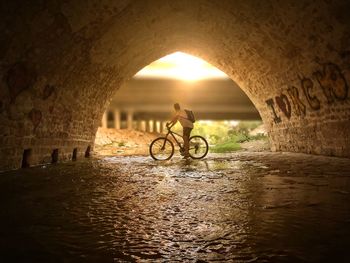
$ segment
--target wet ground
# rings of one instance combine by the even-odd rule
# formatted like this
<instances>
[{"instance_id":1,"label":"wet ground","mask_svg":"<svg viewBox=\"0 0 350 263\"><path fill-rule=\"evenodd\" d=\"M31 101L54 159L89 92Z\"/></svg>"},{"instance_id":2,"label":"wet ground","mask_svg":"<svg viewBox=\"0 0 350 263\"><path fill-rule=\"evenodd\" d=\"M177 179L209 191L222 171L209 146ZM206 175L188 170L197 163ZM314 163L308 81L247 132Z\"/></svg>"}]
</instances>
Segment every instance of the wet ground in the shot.
<instances>
[{"instance_id":1,"label":"wet ground","mask_svg":"<svg viewBox=\"0 0 350 263\"><path fill-rule=\"evenodd\" d=\"M239 153L224 155L212 155L201 161L186 161L176 158L166 162L156 162L147 157L104 157L75 162L32 168L0 174L0 262L221 262L350 262L350 160L346 159L311 156L299 154L265 153Z\"/></svg>"}]
</instances>

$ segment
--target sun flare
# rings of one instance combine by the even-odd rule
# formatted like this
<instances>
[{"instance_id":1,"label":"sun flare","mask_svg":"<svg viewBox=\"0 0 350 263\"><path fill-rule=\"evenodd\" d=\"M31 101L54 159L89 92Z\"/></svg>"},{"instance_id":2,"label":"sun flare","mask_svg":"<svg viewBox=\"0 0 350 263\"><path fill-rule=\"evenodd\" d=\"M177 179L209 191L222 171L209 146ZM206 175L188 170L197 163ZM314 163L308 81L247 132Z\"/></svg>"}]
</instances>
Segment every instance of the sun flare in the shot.
<instances>
[{"instance_id":1,"label":"sun flare","mask_svg":"<svg viewBox=\"0 0 350 263\"><path fill-rule=\"evenodd\" d=\"M135 75L135 77L140 78L170 78L183 80L188 81L195 81L203 79L224 78L229 78L226 74L200 58L180 52L176 52L166 56L152 63L144 68Z\"/></svg>"}]
</instances>

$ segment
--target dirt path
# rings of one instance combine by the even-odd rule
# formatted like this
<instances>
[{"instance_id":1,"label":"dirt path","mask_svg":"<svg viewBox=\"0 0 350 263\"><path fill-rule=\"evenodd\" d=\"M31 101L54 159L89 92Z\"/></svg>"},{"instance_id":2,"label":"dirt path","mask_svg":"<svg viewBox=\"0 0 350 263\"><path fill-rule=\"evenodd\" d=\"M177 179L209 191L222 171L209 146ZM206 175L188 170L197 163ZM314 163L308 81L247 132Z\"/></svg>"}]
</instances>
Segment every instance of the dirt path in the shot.
<instances>
[{"instance_id":1,"label":"dirt path","mask_svg":"<svg viewBox=\"0 0 350 263\"><path fill-rule=\"evenodd\" d=\"M96 135L94 152L100 155L112 155L117 156L140 155L148 155L150 143L157 137L161 136L161 134L141 132L142 131L126 130L120 130L99 128Z\"/></svg>"}]
</instances>

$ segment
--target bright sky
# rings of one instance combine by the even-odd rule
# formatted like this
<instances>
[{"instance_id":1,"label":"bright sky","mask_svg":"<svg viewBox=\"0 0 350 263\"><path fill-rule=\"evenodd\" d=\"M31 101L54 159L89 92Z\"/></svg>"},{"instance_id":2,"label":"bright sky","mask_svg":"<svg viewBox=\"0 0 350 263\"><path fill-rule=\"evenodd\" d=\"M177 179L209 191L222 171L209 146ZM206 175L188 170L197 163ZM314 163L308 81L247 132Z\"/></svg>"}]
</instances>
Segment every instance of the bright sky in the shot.
<instances>
[{"instance_id":1,"label":"bright sky","mask_svg":"<svg viewBox=\"0 0 350 263\"><path fill-rule=\"evenodd\" d=\"M194 56L189 55L181 52L176 52L166 56L152 63L144 68L135 75L135 77L140 78L170 78L183 80L188 81L194 81L203 79L220 78L228 78L228 76L224 73L215 67L205 61Z\"/></svg>"}]
</instances>

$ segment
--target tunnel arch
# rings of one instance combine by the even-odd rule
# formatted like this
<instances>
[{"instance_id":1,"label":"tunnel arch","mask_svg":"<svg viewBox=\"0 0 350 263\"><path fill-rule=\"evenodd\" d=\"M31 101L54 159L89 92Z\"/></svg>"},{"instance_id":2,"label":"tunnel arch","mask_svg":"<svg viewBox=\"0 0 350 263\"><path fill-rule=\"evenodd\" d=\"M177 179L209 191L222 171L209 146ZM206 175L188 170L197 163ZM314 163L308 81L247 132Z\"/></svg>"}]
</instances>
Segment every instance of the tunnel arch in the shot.
<instances>
[{"instance_id":1,"label":"tunnel arch","mask_svg":"<svg viewBox=\"0 0 350 263\"><path fill-rule=\"evenodd\" d=\"M151 55L148 57L156 58L152 60L148 59L145 61L148 61L142 64L142 65L137 67L136 69L132 70L126 75L125 79L121 85L116 88L114 92L118 92L119 88L125 83L138 73L141 70L150 64L166 56L179 52L193 56L203 60L207 62L224 73L243 90L243 92L247 94L247 95L252 101L254 105L255 106L256 106L254 102L255 101L257 101L256 96L248 89L244 87L246 86L242 86L238 84L240 83L244 85L244 82L240 81L240 79L234 74L227 73L226 68L219 64L215 60L210 58L204 59L202 55L197 55L201 52L193 52L185 50L179 49L172 49L172 51L167 53L163 53L163 52L159 55ZM105 103L107 104L110 102L108 101Z\"/></svg>"},{"instance_id":2,"label":"tunnel arch","mask_svg":"<svg viewBox=\"0 0 350 263\"><path fill-rule=\"evenodd\" d=\"M104 112L100 127L104 128L113 127L134 128L140 130L146 130L146 126L145 122L150 121L155 119L161 122L168 120L173 107L174 102L178 102L184 107L190 107L196 114L197 120L221 120L242 119L257 120L261 118L255 107L249 98L235 82L224 73L211 72L205 67L201 66L200 58L191 55L180 51L176 51L152 62L141 70L146 69L145 74L138 71L136 77L126 83L116 93L106 111ZM109 126L107 112L113 112L117 116L117 121ZM154 62L156 63L155 68L156 72L152 70Z\"/></svg>"},{"instance_id":3,"label":"tunnel arch","mask_svg":"<svg viewBox=\"0 0 350 263\"><path fill-rule=\"evenodd\" d=\"M348 83L350 79L350 36L349 21L344 10L348 10L350 4L344 0L315 2L306 0L277 2L273 1L211 1L207 0L191 1L160 1L151 0L141 1L83 0L59 1L31 1L30 6L19 0L1 4L3 41L0 48L1 66L0 106L2 122L0 156L2 160L0 170L20 168L23 149L32 148L32 164L47 162L53 149L59 149L61 161L69 158L73 148L84 149L93 143L95 134L104 110L115 91L141 68L160 57L178 50L200 57L227 73L229 77L236 81L256 106L268 128L273 150L301 152L349 157L350 153L350 113Z\"/></svg>"}]
</instances>

